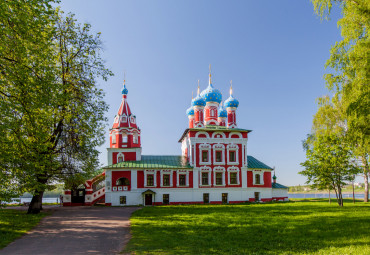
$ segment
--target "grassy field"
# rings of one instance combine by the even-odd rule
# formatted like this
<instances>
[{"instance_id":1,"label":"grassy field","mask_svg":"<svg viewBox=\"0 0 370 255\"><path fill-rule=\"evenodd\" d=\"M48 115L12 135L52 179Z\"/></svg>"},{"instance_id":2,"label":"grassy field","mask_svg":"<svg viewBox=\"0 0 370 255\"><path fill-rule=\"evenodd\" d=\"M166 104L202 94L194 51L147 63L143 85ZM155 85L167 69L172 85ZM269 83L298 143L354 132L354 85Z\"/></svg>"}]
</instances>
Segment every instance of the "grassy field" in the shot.
<instances>
[{"instance_id":1,"label":"grassy field","mask_svg":"<svg viewBox=\"0 0 370 255\"><path fill-rule=\"evenodd\" d=\"M21 236L38 224L41 219L46 215L46 213L42 213L35 215L27 215L25 211L16 210L12 209L0 209L0 249L4 248L4 247L17 238Z\"/></svg>"},{"instance_id":2,"label":"grassy field","mask_svg":"<svg viewBox=\"0 0 370 255\"><path fill-rule=\"evenodd\" d=\"M123 252L136 254L326 254L370 254L370 204L359 203L353 204L348 200L341 209L334 202L330 205L322 200L320 202L304 200L292 202L263 204L221 205L198 205L147 207L137 211L132 215L131 222L133 237Z\"/></svg>"}]
</instances>

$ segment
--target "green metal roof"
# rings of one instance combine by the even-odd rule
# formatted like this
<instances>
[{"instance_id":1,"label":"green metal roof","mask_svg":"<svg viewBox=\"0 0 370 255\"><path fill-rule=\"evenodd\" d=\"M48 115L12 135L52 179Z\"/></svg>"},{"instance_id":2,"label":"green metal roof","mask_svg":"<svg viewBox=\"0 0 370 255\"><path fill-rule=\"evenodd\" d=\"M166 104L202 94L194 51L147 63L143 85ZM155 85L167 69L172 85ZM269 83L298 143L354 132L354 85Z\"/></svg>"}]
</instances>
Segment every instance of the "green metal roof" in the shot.
<instances>
[{"instance_id":1,"label":"green metal roof","mask_svg":"<svg viewBox=\"0 0 370 255\"><path fill-rule=\"evenodd\" d=\"M289 188L281 184L277 183L272 183L272 188L276 188L287 189Z\"/></svg>"},{"instance_id":2,"label":"green metal roof","mask_svg":"<svg viewBox=\"0 0 370 255\"><path fill-rule=\"evenodd\" d=\"M142 161L126 161L111 165L104 167L104 169L117 168L130 168L151 169L190 169L194 168L190 166L187 161L186 157L180 156L151 156L153 155L148 156L142 155L144 156L141 156Z\"/></svg>"},{"instance_id":3,"label":"green metal roof","mask_svg":"<svg viewBox=\"0 0 370 255\"><path fill-rule=\"evenodd\" d=\"M248 168L253 169L267 169L271 170L273 169L262 162L258 160L252 156L247 156L247 161L248 165L247 163Z\"/></svg>"}]
</instances>

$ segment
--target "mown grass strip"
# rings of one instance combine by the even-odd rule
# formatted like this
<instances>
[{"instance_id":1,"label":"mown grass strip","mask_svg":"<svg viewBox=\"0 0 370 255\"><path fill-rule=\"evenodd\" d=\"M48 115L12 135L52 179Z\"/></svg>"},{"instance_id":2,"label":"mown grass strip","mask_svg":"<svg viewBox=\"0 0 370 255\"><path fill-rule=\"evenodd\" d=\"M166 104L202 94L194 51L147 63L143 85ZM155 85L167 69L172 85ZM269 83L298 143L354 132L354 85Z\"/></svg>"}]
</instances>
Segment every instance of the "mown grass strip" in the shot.
<instances>
[{"instance_id":1,"label":"mown grass strip","mask_svg":"<svg viewBox=\"0 0 370 255\"><path fill-rule=\"evenodd\" d=\"M338 207L334 201L330 204L323 202L309 202L305 199L305 202L298 202L240 205L194 205L149 207L136 211L131 217L132 239L123 251L135 254L370 254L370 204L360 203L354 204L347 202L343 208Z\"/></svg>"},{"instance_id":2,"label":"mown grass strip","mask_svg":"<svg viewBox=\"0 0 370 255\"><path fill-rule=\"evenodd\" d=\"M47 215L47 213L33 214L29 215L25 213L27 212L22 210L8 209L0 209L0 250L6 246L10 243L24 234L38 224L43 217Z\"/></svg>"}]
</instances>

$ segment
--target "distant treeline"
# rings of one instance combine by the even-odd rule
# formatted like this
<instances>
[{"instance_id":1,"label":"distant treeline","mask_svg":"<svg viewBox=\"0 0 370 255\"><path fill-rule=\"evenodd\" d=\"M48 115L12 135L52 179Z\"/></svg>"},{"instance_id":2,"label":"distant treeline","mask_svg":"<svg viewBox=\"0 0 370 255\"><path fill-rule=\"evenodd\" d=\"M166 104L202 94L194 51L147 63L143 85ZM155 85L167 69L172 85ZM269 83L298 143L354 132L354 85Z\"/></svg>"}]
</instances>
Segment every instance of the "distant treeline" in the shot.
<instances>
[{"instance_id":1,"label":"distant treeline","mask_svg":"<svg viewBox=\"0 0 370 255\"><path fill-rule=\"evenodd\" d=\"M43 197L58 197L63 194L64 186L63 184L56 184L55 187L55 189L51 190L46 190L44 193ZM32 197L32 194L28 193L25 193L21 196L25 198L28 197Z\"/></svg>"}]
</instances>

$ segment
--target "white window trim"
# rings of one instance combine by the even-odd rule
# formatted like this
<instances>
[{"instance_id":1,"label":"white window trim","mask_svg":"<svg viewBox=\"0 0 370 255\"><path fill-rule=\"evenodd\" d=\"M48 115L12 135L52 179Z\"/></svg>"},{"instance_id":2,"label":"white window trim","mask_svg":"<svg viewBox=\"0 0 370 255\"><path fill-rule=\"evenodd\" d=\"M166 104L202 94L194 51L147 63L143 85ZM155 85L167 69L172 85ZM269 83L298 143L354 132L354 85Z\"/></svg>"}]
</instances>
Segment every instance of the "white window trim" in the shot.
<instances>
[{"instance_id":1,"label":"white window trim","mask_svg":"<svg viewBox=\"0 0 370 255\"><path fill-rule=\"evenodd\" d=\"M199 176L199 186L202 187L209 187L211 186L210 181L211 183L210 173L211 175L211 168L209 167L202 167L201 169L200 167ZM202 182L202 173L207 173L208 175L208 183L207 185L203 185Z\"/></svg>"},{"instance_id":2,"label":"white window trim","mask_svg":"<svg viewBox=\"0 0 370 255\"><path fill-rule=\"evenodd\" d=\"M230 165L239 165L239 155L238 150L239 152L239 146L235 144L231 144L227 145L227 164ZM230 162L229 153L231 151L235 151L235 153L236 161L234 162Z\"/></svg>"},{"instance_id":3,"label":"white window trim","mask_svg":"<svg viewBox=\"0 0 370 255\"><path fill-rule=\"evenodd\" d=\"M121 124L122 123L126 123L127 121L127 115L125 114L123 114L120 119Z\"/></svg>"},{"instance_id":4,"label":"white window trim","mask_svg":"<svg viewBox=\"0 0 370 255\"><path fill-rule=\"evenodd\" d=\"M130 122L134 124L135 124L135 117L133 116L130 117Z\"/></svg>"},{"instance_id":5,"label":"white window trim","mask_svg":"<svg viewBox=\"0 0 370 255\"><path fill-rule=\"evenodd\" d=\"M226 137L225 133L217 132L216 132L212 134L212 138L225 139L226 139ZM220 137L215 137L218 135L222 136Z\"/></svg>"},{"instance_id":6,"label":"white window trim","mask_svg":"<svg viewBox=\"0 0 370 255\"><path fill-rule=\"evenodd\" d=\"M144 173L144 187L156 187L157 185L157 180L156 176L157 178L156 171L154 170L145 170ZM153 186L147 186L147 175L150 174L154 175Z\"/></svg>"},{"instance_id":7,"label":"white window trim","mask_svg":"<svg viewBox=\"0 0 370 255\"><path fill-rule=\"evenodd\" d=\"M160 170L160 186L163 187L173 187L173 171L171 170ZM166 175L164 174L170 175L170 185L168 186L164 186L163 183L163 175Z\"/></svg>"},{"instance_id":8,"label":"white window trim","mask_svg":"<svg viewBox=\"0 0 370 255\"><path fill-rule=\"evenodd\" d=\"M189 187L189 171L185 170L178 170L177 173L177 187ZM185 180L186 184L185 186L183 185L180 186L180 180L179 182L180 178L179 179L180 175L186 175Z\"/></svg>"},{"instance_id":9,"label":"white window trim","mask_svg":"<svg viewBox=\"0 0 370 255\"><path fill-rule=\"evenodd\" d=\"M230 167L227 169L228 173L228 185L240 185L240 179L239 176L240 178L239 174L240 176L239 172L239 168L237 167ZM230 179L230 173L236 173L237 175L237 184L231 184Z\"/></svg>"},{"instance_id":10,"label":"white window trim","mask_svg":"<svg viewBox=\"0 0 370 255\"><path fill-rule=\"evenodd\" d=\"M118 159L120 158L118 157L122 157L123 159L122 163L123 161L124 163L125 159L124 154L120 152L120 153L117 154L116 162L119 163Z\"/></svg>"},{"instance_id":11,"label":"white window trim","mask_svg":"<svg viewBox=\"0 0 370 255\"><path fill-rule=\"evenodd\" d=\"M128 135L126 133L122 133L122 143L128 143Z\"/></svg>"},{"instance_id":12,"label":"white window trim","mask_svg":"<svg viewBox=\"0 0 370 255\"><path fill-rule=\"evenodd\" d=\"M213 164L216 165L225 165L225 146L222 144L214 144L213 147ZM221 151L222 155L222 159L221 162L217 162L216 159L216 151Z\"/></svg>"},{"instance_id":13,"label":"white window trim","mask_svg":"<svg viewBox=\"0 0 370 255\"><path fill-rule=\"evenodd\" d=\"M117 143L116 136L116 132L112 132L111 136L112 138L112 144L116 144Z\"/></svg>"},{"instance_id":14,"label":"white window trim","mask_svg":"<svg viewBox=\"0 0 370 255\"><path fill-rule=\"evenodd\" d=\"M202 165L211 165L211 145L207 144L200 144L199 147L199 164ZM208 153L208 161L205 162L201 160L203 159L202 157L202 153L203 151L207 151Z\"/></svg>"},{"instance_id":15,"label":"white window trim","mask_svg":"<svg viewBox=\"0 0 370 255\"><path fill-rule=\"evenodd\" d=\"M214 182L213 185L218 187L223 186L225 186L225 168L223 167L215 167L213 170L213 178ZM221 185L217 185L216 182L216 173L222 173L222 183Z\"/></svg>"},{"instance_id":16,"label":"white window trim","mask_svg":"<svg viewBox=\"0 0 370 255\"><path fill-rule=\"evenodd\" d=\"M266 171L260 170L253 170L253 185L264 185L264 172ZM256 174L260 174L260 184L257 184L256 181Z\"/></svg>"}]
</instances>

